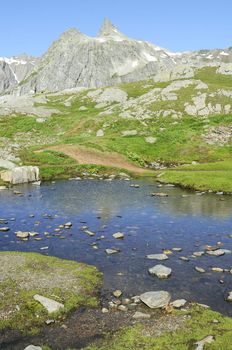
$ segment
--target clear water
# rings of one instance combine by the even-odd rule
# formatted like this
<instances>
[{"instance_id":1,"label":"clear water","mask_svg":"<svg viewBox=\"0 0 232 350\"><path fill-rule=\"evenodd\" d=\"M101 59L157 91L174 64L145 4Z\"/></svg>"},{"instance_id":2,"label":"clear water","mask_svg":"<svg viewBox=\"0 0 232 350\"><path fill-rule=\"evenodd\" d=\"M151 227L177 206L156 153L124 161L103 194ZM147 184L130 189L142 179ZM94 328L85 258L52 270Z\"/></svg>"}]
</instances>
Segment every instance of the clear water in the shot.
<instances>
[{"instance_id":1,"label":"clear water","mask_svg":"<svg viewBox=\"0 0 232 350\"><path fill-rule=\"evenodd\" d=\"M19 186L15 189L23 192L23 196L16 195L11 191L0 191L0 217L7 220L9 224L0 226L10 226L10 231L6 233L0 232L0 246L2 251L13 250L38 252L58 257L76 260L96 265L104 274L104 286L101 294L107 299L113 289L122 289L125 296L133 296L149 290L166 290L172 293L173 299L181 298L209 305L214 309L228 315L232 315L232 304L227 303L224 299L228 291L232 290L232 274L211 272L211 267L217 267L228 268L232 267L232 254L228 254L221 257L204 256L200 258L190 258L189 262L180 261L179 256L189 256L195 251L203 250L206 244L214 245L219 241L224 243L223 248L232 249L232 239L227 236L232 233L232 196L220 196L213 194L199 195L176 188L166 187L158 188L154 180L135 182L140 184L140 188L130 188L131 182L123 181L111 181L86 180L82 181L61 181L54 183L46 183L39 187L28 185ZM172 277L166 280L160 280L148 274L148 268L160 263L145 258L147 254L160 253L164 249L170 249L174 247L180 247L184 250L180 253L174 252L163 264L173 269ZM17 239L14 232L19 230L39 232L43 239L39 242L32 238L25 242ZM62 240L53 229L69 221L73 222L72 228L61 232ZM167 198L150 197L150 193L160 191L170 194ZM105 249L114 247L119 248L122 252L109 256L105 253ZM88 226L89 230L96 232L95 237L90 237L81 230L82 225ZM119 231L125 233L125 238L121 240L113 239L112 234ZM193 269L196 265L207 269L206 274L200 274ZM94 251L92 245L95 241L99 249ZM45 231L50 232L51 238L44 236ZM40 250L44 246L49 246L48 250ZM105 239L98 240L104 234ZM225 283L218 283L221 278ZM30 218L31 213L36 216ZM49 214L51 219L44 215Z\"/></svg>"}]
</instances>

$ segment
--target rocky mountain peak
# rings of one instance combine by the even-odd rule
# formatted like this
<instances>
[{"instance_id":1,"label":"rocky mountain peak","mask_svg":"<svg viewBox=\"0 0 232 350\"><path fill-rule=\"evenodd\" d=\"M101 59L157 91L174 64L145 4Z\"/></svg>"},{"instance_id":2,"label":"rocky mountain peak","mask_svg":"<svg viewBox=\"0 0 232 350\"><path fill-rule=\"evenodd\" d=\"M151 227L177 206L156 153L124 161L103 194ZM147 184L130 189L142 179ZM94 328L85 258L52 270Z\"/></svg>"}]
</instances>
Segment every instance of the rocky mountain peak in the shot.
<instances>
[{"instance_id":1,"label":"rocky mountain peak","mask_svg":"<svg viewBox=\"0 0 232 350\"><path fill-rule=\"evenodd\" d=\"M68 41L67 40L79 37L82 38L86 37L86 35L80 32L80 31L75 28L71 28L67 30L61 34L60 39L64 41Z\"/></svg>"},{"instance_id":2,"label":"rocky mountain peak","mask_svg":"<svg viewBox=\"0 0 232 350\"><path fill-rule=\"evenodd\" d=\"M99 31L98 37L108 37L126 39L126 36L118 30L116 26L113 25L111 21L107 18L105 18L101 27L100 32Z\"/></svg>"}]
</instances>

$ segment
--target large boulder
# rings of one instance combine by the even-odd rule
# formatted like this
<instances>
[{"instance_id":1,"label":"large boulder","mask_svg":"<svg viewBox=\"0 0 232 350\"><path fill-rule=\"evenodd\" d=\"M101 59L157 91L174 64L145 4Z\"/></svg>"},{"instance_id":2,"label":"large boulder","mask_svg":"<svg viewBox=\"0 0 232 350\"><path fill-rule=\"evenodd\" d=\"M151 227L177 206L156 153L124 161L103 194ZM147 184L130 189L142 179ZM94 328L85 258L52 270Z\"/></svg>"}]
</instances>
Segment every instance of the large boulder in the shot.
<instances>
[{"instance_id":1,"label":"large boulder","mask_svg":"<svg viewBox=\"0 0 232 350\"><path fill-rule=\"evenodd\" d=\"M171 296L169 292L165 291L149 291L140 295L140 300L150 308L154 308L154 309L158 308L162 308L166 307L169 303L171 299Z\"/></svg>"},{"instance_id":2,"label":"large boulder","mask_svg":"<svg viewBox=\"0 0 232 350\"><path fill-rule=\"evenodd\" d=\"M0 176L3 181L8 182L12 184L20 184L25 183L34 182L39 180L39 168L35 166L23 166L21 167L16 167L10 170L4 171L0 174Z\"/></svg>"}]
</instances>

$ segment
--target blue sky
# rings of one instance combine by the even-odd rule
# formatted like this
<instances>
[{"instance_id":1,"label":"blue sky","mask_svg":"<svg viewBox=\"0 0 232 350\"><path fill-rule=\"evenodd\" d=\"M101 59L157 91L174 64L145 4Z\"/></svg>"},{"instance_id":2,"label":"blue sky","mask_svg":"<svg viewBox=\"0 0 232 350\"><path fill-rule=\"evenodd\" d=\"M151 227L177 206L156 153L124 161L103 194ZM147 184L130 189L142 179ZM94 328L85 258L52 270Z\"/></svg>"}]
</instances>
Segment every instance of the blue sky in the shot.
<instances>
[{"instance_id":1,"label":"blue sky","mask_svg":"<svg viewBox=\"0 0 232 350\"><path fill-rule=\"evenodd\" d=\"M94 37L99 29L104 17L108 17L120 30L130 37L147 40L157 45L176 51L192 50L206 48L227 47L232 46L232 0L112 0L41 0L37 1L27 0L13 0L9 1L1 1L0 12L0 56L9 56L25 52L35 55L40 55L45 52L51 43L64 31L71 27L75 27L86 34Z\"/></svg>"}]
</instances>

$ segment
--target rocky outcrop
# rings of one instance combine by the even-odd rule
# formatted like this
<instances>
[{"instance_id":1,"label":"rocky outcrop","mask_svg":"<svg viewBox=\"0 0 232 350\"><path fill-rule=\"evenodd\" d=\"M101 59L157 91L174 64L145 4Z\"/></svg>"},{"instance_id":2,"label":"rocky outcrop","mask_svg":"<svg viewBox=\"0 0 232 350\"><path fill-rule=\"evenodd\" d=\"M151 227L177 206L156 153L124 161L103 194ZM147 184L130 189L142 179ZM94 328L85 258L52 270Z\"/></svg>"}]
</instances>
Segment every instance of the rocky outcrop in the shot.
<instances>
[{"instance_id":1,"label":"rocky outcrop","mask_svg":"<svg viewBox=\"0 0 232 350\"><path fill-rule=\"evenodd\" d=\"M6 182L8 182L12 184L19 184L33 182L39 181L39 168L35 166L24 166L20 167L15 167L10 170L4 171L0 174L1 179Z\"/></svg>"},{"instance_id":2,"label":"rocky outcrop","mask_svg":"<svg viewBox=\"0 0 232 350\"><path fill-rule=\"evenodd\" d=\"M222 63L217 70L218 75L219 74L228 75L232 75L232 63Z\"/></svg>"},{"instance_id":3,"label":"rocky outcrop","mask_svg":"<svg viewBox=\"0 0 232 350\"><path fill-rule=\"evenodd\" d=\"M20 55L22 56L8 58L6 57L0 57L0 93L11 90L15 87L28 75L30 71L34 68L38 61L38 58L35 58L30 56L24 55Z\"/></svg>"}]
</instances>

